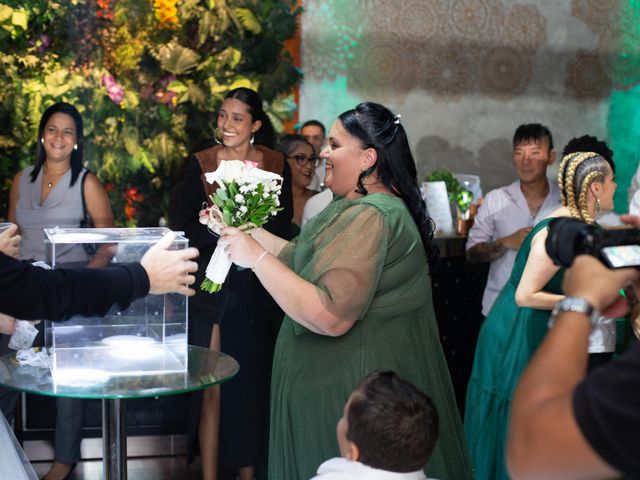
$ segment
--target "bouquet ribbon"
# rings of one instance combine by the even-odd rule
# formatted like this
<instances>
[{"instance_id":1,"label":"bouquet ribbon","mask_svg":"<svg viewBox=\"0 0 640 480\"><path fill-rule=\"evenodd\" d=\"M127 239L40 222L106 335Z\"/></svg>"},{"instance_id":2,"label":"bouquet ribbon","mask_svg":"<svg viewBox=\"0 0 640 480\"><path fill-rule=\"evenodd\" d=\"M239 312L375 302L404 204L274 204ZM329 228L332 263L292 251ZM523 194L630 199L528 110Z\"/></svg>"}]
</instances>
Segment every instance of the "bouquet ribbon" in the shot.
<instances>
[{"instance_id":1,"label":"bouquet ribbon","mask_svg":"<svg viewBox=\"0 0 640 480\"><path fill-rule=\"evenodd\" d=\"M247 233L265 224L271 216L276 215L279 210L279 197L283 178L275 173L257 168L257 163L249 161L223 160L215 171L205 173L205 180L211 184L216 183L220 186L214 193L209 195L211 206L205 203L199 213L199 223L206 225L210 234L219 235L224 227L233 226ZM218 244L207 267L201 289L211 293L219 292L229 272L232 262L224 247Z\"/></svg>"},{"instance_id":2,"label":"bouquet ribbon","mask_svg":"<svg viewBox=\"0 0 640 480\"><path fill-rule=\"evenodd\" d=\"M201 286L202 289L210 293L214 293L220 290L227 276L233 262L228 254L221 245L217 245L207 266L205 273L205 278ZM218 206L214 204L208 207L204 202L199 219L200 223L207 226L208 231L215 236L219 236L223 228L228 226L223 217L222 212ZM237 228L247 233L249 233L256 228L255 224L250 222L239 226Z\"/></svg>"}]
</instances>

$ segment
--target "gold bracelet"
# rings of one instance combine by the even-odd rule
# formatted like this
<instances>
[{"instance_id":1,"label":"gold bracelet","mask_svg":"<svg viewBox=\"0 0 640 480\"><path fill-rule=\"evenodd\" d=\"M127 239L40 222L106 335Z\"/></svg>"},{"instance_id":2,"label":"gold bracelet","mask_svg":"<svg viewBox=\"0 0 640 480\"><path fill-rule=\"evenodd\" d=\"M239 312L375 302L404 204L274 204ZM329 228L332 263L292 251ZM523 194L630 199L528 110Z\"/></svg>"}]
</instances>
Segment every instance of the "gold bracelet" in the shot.
<instances>
[{"instance_id":1,"label":"gold bracelet","mask_svg":"<svg viewBox=\"0 0 640 480\"><path fill-rule=\"evenodd\" d=\"M264 257L268 254L267 250L264 250L257 259L251 268L251 270L255 272L255 270Z\"/></svg>"}]
</instances>

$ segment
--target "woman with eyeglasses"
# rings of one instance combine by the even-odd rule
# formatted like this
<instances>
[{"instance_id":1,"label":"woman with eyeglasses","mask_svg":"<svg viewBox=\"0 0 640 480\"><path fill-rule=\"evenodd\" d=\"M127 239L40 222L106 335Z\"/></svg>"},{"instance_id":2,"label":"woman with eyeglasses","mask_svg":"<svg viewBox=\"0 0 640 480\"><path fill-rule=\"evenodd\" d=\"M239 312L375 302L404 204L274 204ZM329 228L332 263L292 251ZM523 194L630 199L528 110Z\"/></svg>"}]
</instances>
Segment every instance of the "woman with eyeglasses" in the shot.
<instances>
[{"instance_id":1,"label":"woman with eyeglasses","mask_svg":"<svg viewBox=\"0 0 640 480\"><path fill-rule=\"evenodd\" d=\"M315 174L315 169L318 165L320 159L315 155L313 147L305 137L297 134L286 134L281 137L275 149L284 154L291 169L292 173L293 216L292 225L292 236L296 236L300 233L301 221L305 204L309 199L318 192L310 189L309 188Z\"/></svg>"},{"instance_id":2,"label":"woman with eyeglasses","mask_svg":"<svg viewBox=\"0 0 640 480\"><path fill-rule=\"evenodd\" d=\"M189 304L189 343L224 352L234 357L243 366L233 381L205 390L202 395L194 395L190 429L190 453L195 453L195 439L199 442L203 479L217 479L218 463L222 471L232 471L241 479L253 479L260 464L266 461L266 430L268 418L267 407L275 333L282 319L282 312L250 269L240 270L234 267L230 271L222 290L214 294L197 289ZM238 87L227 94L218 111L215 144L193 154L187 163L180 206L180 217L173 227L184 231L192 246L197 247L200 253L196 284L201 284L209 260L218 242L218 237L211 234L199 222L199 212L205 203L210 204L209 196L218 186L206 183L204 173L214 171L225 160L247 160L255 162L259 168L282 175L284 179L280 201L283 209L266 224L265 229L277 235L289 236L292 216L291 171L282 153L273 150L273 129L260 97L254 90Z\"/></svg>"}]
</instances>

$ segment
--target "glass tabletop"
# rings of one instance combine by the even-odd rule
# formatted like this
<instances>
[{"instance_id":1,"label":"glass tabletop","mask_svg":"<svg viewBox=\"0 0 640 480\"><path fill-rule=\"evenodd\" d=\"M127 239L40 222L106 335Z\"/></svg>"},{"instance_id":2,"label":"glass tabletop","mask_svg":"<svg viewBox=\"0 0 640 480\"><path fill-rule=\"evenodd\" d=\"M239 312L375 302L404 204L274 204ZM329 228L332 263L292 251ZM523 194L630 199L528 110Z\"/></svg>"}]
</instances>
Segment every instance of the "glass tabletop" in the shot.
<instances>
[{"instance_id":1,"label":"glass tabletop","mask_svg":"<svg viewBox=\"0 0 640 480\"><path fill-rule=\"evenodd\" d=\"M231 379L239 370L239 363L231 356L205 348L189 345L188 351L187 371L156 374L110 376L104 372L95 370L83 371L81 366L74 370L75 376L66 375L61 379L54 380L50 369L25 365L19 365L15 358L15 352L0 357L0 385L29 393L60 397L69 397L89 399L118 399L151 397L177 394L206 388Z\"/></svg>"}]
</instances>

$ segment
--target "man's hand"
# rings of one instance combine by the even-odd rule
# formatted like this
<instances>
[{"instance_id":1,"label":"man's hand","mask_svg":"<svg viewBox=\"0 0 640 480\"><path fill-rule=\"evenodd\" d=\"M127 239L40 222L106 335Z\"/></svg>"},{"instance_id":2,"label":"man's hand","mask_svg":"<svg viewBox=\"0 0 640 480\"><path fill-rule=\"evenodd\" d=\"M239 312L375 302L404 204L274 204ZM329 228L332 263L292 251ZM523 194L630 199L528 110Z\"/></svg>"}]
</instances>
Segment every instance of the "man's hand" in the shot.
<instances>
[{"instance_id":1,"label":"man's hand","mask_svg":"<svg viewBox=\"0 0 640 480\"><path fill-rule=\"evenodd\" d=\"M494 260L502 256L510 249L515 250L519 250L527 234L531 231L532 227L524 227L514 232L510 235L492 242L484 242L476 244L467 250L466 255L467 259L470 263L489 262Z\"/></svg>"},{"instance_id":2,"label":"man's hand","mask_svg":"<svg viewBox=\"0 0 640 480\"><path fill-rule=\"evenodd\" d=\"M529 233L532 229L532 227L524 227L514 232L510 235L502 238L499 242L505 247L509 249L515 250L519 250L524 240Z\"/></svg>"},{"instance_id":3,"label":"man's hand","mask_svg":"<svg viewBox=\"0 0 640 480\"><path fill-rule=\"evenodd\" d=\"M139 262L145 269L148 275L150 284L150 293L159 294L174 292L191 296L195 294L194 289L187 287L195 282L195 277L189 273L197 271L197 263L191 260L197 257L199 253L197 249L192 247L180 250L169 250L175 237L175 233L169 232L158 243L150 248Z\"/></svg>"},{"instance_id":4,"label":"man's hand","mask_svg":"<svg viewBox=\"0 0 640 480\"><path fill-rule=\"evenodd\" d=\"M12 335L15 331L15 318L4 314L0 313L0 334Z\"/></svg>"},{"instance_id":5,"label":"man's hand","mask_svg":"<svg viewBox=\"0 0 640 480\"><path fill-rule=\"evenodd\" d=\"M579 255L574 260L572 266L565 272L563 283L563 291L568 296L576 296L585 298L589 303L600 311L607 317L619 317L625 314L628 309L627 301L619 295L619 290L630 282L637 282L640 278L640 271L634 268L614 269L609 269L593 256L585 255Z\"/></svg>"},{"instance_id":6,"label":"man's hand","mask_svg":"<svg viewBox=\"0 0 640 480\"><path fill-rule=\"evenodd\" d=\"M14 224L5 230L0 233L0 252L12 257L17 258L19 254L19 245L21 240L21 236L17 234L18 227Z\"/></svg>"}]
</instances>

